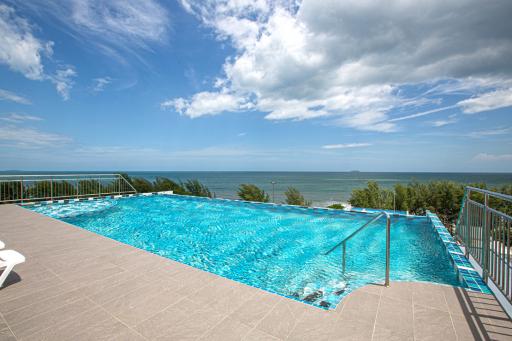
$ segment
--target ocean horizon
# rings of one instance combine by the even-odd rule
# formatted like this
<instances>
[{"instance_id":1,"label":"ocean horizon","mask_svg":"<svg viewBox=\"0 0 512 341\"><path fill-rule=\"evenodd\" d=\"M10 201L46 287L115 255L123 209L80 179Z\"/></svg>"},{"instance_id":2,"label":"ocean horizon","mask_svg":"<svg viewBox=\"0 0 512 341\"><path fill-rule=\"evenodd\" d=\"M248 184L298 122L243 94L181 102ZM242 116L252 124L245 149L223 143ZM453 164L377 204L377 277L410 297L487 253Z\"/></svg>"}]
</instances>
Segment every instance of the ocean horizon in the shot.
<instances>
[{"instance_id":1,"label":"ocean horizon","mask_svg":"<svg viewBox=\"0 0 512 341\"><path fill-rule=\"evenodd\" d=\"M327 206L333 203L347 202L353 189L365 187L368 181L375 181L385 188L392 188L396 183L405 184L414 181L422 183L439 180L453 181L464 184L485 183L489 187L497 187L508 184L512 184L512 173L450 173L428 172L361 172L357 171L343 172L270 171L84 171L13 171L1 171L0 174L11 174L16 175L31 174L92 173L117 173L122 172L127 174L131 177L139 177L152 181L159 177L166 177L178 182L183 182L190 179L197 179L209 188L218 197L230 199L238 199L237 190L240 184L248 183L257 185L269 193L271 200L279 203L285 201L284 193L288 187L295 187L315 206ZM274 187L271 182L275 182Z\"/></svg>"}]
</instances>

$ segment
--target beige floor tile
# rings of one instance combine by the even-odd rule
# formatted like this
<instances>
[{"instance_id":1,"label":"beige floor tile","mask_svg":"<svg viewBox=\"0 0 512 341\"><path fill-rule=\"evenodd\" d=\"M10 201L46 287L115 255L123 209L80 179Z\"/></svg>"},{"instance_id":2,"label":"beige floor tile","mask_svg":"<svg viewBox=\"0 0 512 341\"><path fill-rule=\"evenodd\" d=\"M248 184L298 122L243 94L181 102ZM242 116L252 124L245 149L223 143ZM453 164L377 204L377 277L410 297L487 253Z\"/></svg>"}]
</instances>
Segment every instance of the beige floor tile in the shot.
<instances>
[{"instance_id":1,"label":"beige floor tile","mask_svg":"<svg viewBox=\"0 0 512 341\"><path fill-rule=\"evenodd\" d=\"M256 328L275 337L283 339L287 338L306 309L312 309L304 304L286 298L282 298L274 307L258 324Z\"/></svg>"},{"instance_id":2,"label":"beige floor tile","mask_svg":"<svg viewBox=\"0 0 512 341\"><path fill-rule=\"evenodd\" d=\"M184 299L173 306L159 313L135 327L136 330L145 337L151 339L188 340L196 339L200 337L225 318L226 316L218 313L209 307L200 305L188 299Z\"/></svg>"},{"instance_id":3,"label":"beige floor tile","mask_svg":"<svg viewBox=\"0 0 512 341\"><path fill-rule=\"evenodd\" d=\"M381 296L379 296L360 291L358 291L351 294L347 297L343 307L343 309L340 313L340 316L352 319L361 320L367 323L373 324L375 320Z\"/></svg>"},{"instance_id":4,"label":"beige floor tile","mask_svg":"<svg viewBox=\"0 0 512 341\"><path fill-rule=\"evenodd\" d=\"M485 326L482 321L470 315L466 316L458 315L451 315L452 320L458 340L484 340L489 338L488 333L485 329Z\"/></svg>"},{"instance_id":5,"label":"beige floor tile","mask_svg":"<svg viewBox=\"0 0 512 341\"><path fill-rule=\"evenodd\" d=\"M449 313L419 305L414 305L414 338L419 341L428 340L456 340L456 334Z\"/></svg>"},{"instance_id":6,"label":"beige floor tile","mask_svg":"<svg viewBox=\"0 0 512 341\"><path fill-rule=\"evenodd\" d=\"M331 311L326 311L321 309L313 308L306 311L298 321L288 337L288 340L329 340L332 334L332 330L339 317L337 314Z\"/></svg>"},{"instance_id":7,"label":"beige floor tile","mask_svg":"<svg viewBox=\"0 0 512 341\"><path fill-rule=\"evenodd\" d=\"M345 316L341 316L335 323L332 328L330 340L370 341L372 338L374 324L367 320L353 319L349 317Z\"/></svg>"},{"instance_id":8,"label":"beige floor tile","mask_svg":"<svg viewBox=\"0 0 512 341\"><path fill-rule=\"evenodd\" d=\"M275 341L282 340L273 336L255 328L247 334L243 339L243 341Z\"/></svg>"},{"instance_id":9,"label":"beige floor tile","mask_svg":"<svg viewBox=\"0 0 512 341\"><path fill-rule=\"evenodd\" d=\"M236 319L229 317L227 317L207 332L201 338L201 340L224 341L234 341L241 340L250 332L252 328Z\"/></svg>"},{"instance_id":10,"label":"beige floor tile","mask_svg":"<svg viewBox=\"0 0 512 341\"><path fill-rule=\"evenodd\" d=\"M280 296L268 293L260 290L253 296L248 300L243 303L238 309L233 312L230 316L252 327L256 326L264 317L265 315L269 313L274 306L281 300Z\"/></svg>"},{"instance_id":11,"label":"beige floor tile","mask_svg":"<svg viewBox=\"0 0 512 341\"><path fill-rule=\"evenodd\" d=\"M402 300L412 304L413 293L412 286L410 282L394 282L388 287L384 287L382 290L382 296L398 300Z\"/></svg>"},{"instance_id":12,"label":"beige floor tile","mask_svg":"<svg viewBox=\"0 0 512 341\"><path fill-rule=\"evenodd\" d=\"M17 338L25 338L36 333L63 323L97 307L98 306L88 299L80 299L64 306L51 310L27 320L14 324L8 324Z\"/></svg>"},{"instance_id":13,"label":"beige floor tile","mask_svg":"<svg viewBox=\"0 0 512 341\"><path fill-rule=\"evenodd\" d=\"M381 299L375 325L375 333L378 335L386 335L386 337L390 337L390 335L398 335L402 336L406 339L413 339L414 335L413 320L413 308L412 303L407 300L398 299L382 296Z\"/></svg>"}]
</instances>

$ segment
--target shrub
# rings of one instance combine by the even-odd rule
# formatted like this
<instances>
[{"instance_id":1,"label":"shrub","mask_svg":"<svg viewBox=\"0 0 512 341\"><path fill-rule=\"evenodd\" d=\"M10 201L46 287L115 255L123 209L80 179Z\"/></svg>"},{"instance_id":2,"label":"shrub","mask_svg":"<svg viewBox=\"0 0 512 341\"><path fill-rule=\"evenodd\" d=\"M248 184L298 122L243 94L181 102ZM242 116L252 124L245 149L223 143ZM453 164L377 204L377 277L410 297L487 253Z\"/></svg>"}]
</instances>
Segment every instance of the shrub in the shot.
<instances>
[{"instance_id":1,"label":"shrub","mask_svg":"<svg viewBox=\"0 0 512 341\"><path fill-rule=\"evenodd\" d=\"M242 199L248 201L265 202L269 202L269 197L267 193L263 190L256 186L252 184L241 184L238 190L238 196Z\"/></svg>"},{"instance_id":2,"label":"shrub","mask_svg":"<svg viewBox=\"0 0 512 341\"><path fill-rule=\"evenodd\" d=\"M337 209L342 210L346 207L345 206L341 204L333 204L326 207L332 209Z\"/></svg>"},{"instance_id":3,"label":"shrub","mask_svg":"<svg viewBox=\"0 0 512 341\"><path fill-rule=\"evenodd\" d=\"M311 202L305 200L303 195L300 192L300 191L293 187L289 187L284 193L286 198L285 202L290 205L309 206L311 205Z\"/></svg>"},{"instance_id":4,"label":"shrub","mask_svg":"<svg viewBox=\"0 0 512 341\"><path fill-rule=\"evenodd\" d=\"M188 181L181 185L186 190L187 194L194 196L205 197L211 197L209 198L215 197L207 187L197 180L188 180Z\"/></svg>"}]
</instances>

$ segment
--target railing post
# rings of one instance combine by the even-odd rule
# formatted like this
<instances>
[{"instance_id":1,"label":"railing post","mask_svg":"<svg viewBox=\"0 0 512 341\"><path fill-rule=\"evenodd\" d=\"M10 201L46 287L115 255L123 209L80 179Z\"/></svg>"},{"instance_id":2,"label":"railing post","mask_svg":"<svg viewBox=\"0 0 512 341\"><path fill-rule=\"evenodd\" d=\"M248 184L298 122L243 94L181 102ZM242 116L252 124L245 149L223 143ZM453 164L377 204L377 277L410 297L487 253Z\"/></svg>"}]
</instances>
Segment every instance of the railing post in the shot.
<instances>
[{"instance_id":1,"label":"railing post","mask_svg":"<svg viewBox=\"0 0 512 341\"><path fill-rule=\"evenodd\" d=\"M469 210L469 203L471 191L468 189L467 191L465 203L465 226L465 232L466 236L465 245L465 257L469 259L470 240L470 231Z\"/></svg>"},{"instance_id":2,"label":"railing post","mask_svg":"<svg viewBox=\"0 0 512 341\"><path fill-rule=\"evenodd\" d=\"M50 180L50 196L52 202L53 200L53 177L51 177Z\"/></svg>"},{"instance_id":3,"label":"railing post","mask_svg":"<svg viewBox=\"0 0 512 341\"><path fill-rule=\"evenodd\" d=\"M385 286L389 288L390 282L390 227L391 223L389 214L386 214L386 267L385 282Z\"/></svg>"},{"instance_id":4,"label":"railing post","mask_svg":"<svg viewBox=\"0 0 512 341\"><path fill-rule=\"evenodd\" d=\"M343 250L342 255L342 268L343 274L345 274L346 268L346 243L343 243L342 252Z\"/></svg>"},{"instance_id":5,"label":"railing post","mask_svg":"<svg viewBox=\"0 0 512 341\"><path fill-rule=\"evenodd\" d=\"M23 177L20 177L20 198L22 204L23 202Z\"/></svg>"},{"instance_id":6,"label":"railing post","mask_svg":"<svg viewBox=\"0 0 512 341\"><path fill-rule=\"evenodd\" d=\"M483 279L486 283L488 279L489 267L488 261L489 259L489 233L488 228L489 228L487 220L488 201L489 197L487 193L484 196L484 210L483 215L482 238L482 259Z\"/></svg>"}]
</instances>

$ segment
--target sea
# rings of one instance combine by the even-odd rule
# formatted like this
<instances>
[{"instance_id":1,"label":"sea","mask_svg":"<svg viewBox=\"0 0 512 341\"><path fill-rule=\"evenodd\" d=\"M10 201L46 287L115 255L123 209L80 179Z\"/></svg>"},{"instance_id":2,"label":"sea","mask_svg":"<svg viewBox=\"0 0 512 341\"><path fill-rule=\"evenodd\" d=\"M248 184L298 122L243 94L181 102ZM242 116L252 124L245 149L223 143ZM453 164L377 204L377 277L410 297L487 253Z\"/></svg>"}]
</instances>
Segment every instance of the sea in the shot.
<instances>
[{"instance_id":1,"label":"sea","mask_svg":"<svg viewBox=\"0 0 512 341\"><path fill-rule=\"evenodd\" d=\"M178 182L192 179L196 179L200 181L219 197L231 199L237 198L237 190L241 184L254 184L263 189L269 194L271 201L276 202L284 202L284 193L288 187L295 187L303 194L306 200L312 201L314 206L327 206L333 203L347 202L353 189L365 187L368 181L377 181L383 188L391 188L397 183L406 184L412 181L423 183L435 180L447 180L465 184L478 183L486 183L488 187L497 187L507 184L512 184L512 173L437 173L375 172L260 172L234 171L128 171L127 174L132 177L141 177L151 181L159 177L166 177ZM72 173L99 173L86 171L76 172L35 172L5 171L0 174L49 174ZM100 173L110 173L104 171Z\"/></svg>"}]
</instances>

